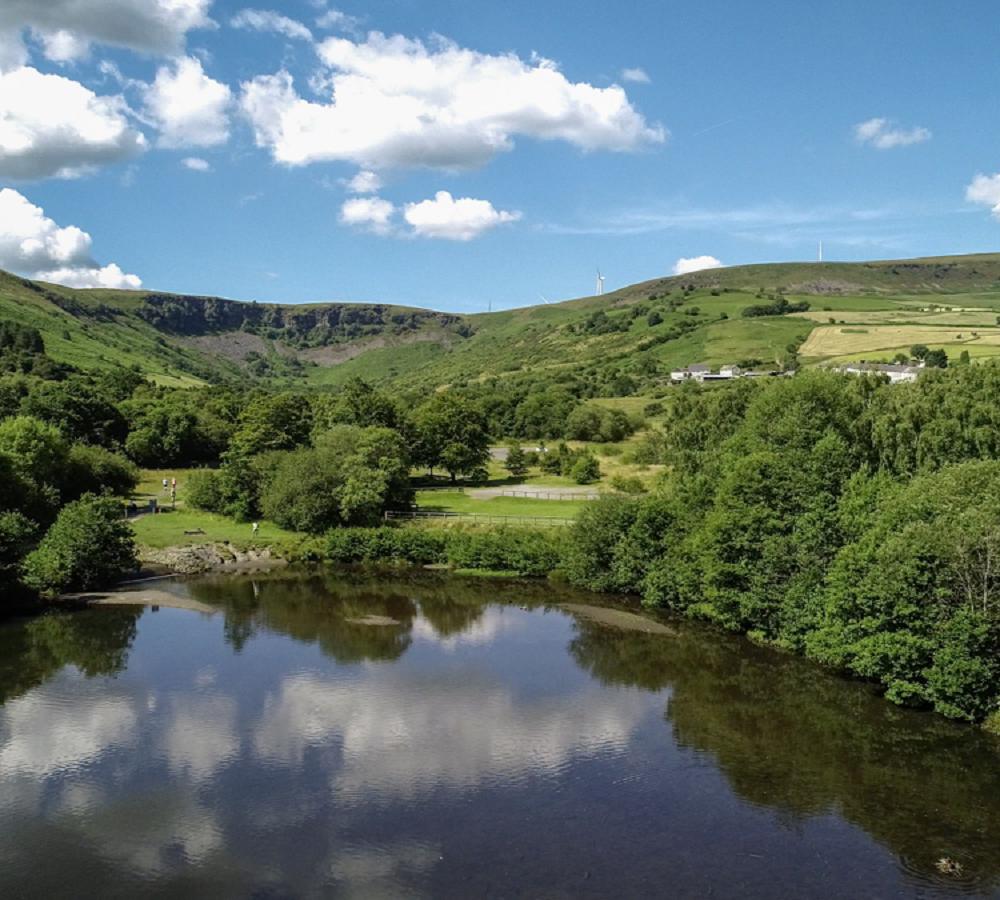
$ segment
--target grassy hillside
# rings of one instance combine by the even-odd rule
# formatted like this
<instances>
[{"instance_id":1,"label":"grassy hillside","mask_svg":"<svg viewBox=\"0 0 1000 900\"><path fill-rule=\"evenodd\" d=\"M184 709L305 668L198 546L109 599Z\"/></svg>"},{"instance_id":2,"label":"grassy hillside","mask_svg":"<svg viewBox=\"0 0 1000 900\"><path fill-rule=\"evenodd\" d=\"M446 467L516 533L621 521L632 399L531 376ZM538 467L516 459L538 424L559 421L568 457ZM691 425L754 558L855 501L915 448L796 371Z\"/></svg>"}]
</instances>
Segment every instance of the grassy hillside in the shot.
<instances>
[{"instance_id":1,"label":"grassy hillside","mask_svg":"<svg viewBox=\"0 0 1000 900\"><path fill-rule=\"evenodd\" d=\"M0 317L39 329L53 359L88 369L133 364L161 383L189 386L228 379L254 377L271 381L330 386L357 375L372 381L419 389L488 377L593 377L605 384L622 377L648 384L665 378L671 367L700 363L758 362L769 366L788 361L797 348L801 365L864 358L889 358L917 343L944 348L954 357L966 349L974 360L1000 355L1000 254L862 263L821 263L742 266L643 282L602 296L486 314L464 316L381 304L309 304L286 306L139 291L77 290L32 282L0 272ZM809 303L808 311L746 318L745 308L774 302Z\"/></svg>"}]
</instances>

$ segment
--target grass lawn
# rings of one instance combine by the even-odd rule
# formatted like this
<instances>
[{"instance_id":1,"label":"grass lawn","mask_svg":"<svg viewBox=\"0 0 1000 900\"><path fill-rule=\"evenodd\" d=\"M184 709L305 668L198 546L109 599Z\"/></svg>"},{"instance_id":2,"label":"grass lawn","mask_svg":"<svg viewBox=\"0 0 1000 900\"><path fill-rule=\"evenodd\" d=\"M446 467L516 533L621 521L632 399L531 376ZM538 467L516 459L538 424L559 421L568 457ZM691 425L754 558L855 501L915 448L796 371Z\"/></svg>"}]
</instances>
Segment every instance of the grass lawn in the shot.
<instances>
[{"instance_id":1,"label":"grass lawn","mask_svg":"<svg viewBox=\"0 0 1000 900\"><path fill-rule=\"evenodd\" d=\"M185 490L190 474L200 470L180 468L176 469L144 469L140 471L139 482L132 497L142 506L148 500L155 497L161 506L170 506L170 495L169 488L164 492L162 482L165 477L169 482L172 478L177 478L177 509L184 508Z\"/></svg>"},{"instance_id":2,"label":"grass lawn","mask_svg":"<svg viewBox=\"0 0 1000 900\"><path fill-rule=\"evenodd\" d=\"M131 521L139 545L156 549L216 542L227 542L243 547L269 547L294 548L306 539L305 535L284 530L270 522L261 522L259 534L254 538L250 523L239 523L226 517L200 511L179 509L175 511L166 510L158 514L142 516ZM201 532L188 535L184 532Z\"/></svg>"},{"instance_id":3,"label":"grass lawn","mask_svg":"<svg viewBox=\"0 0 1000 900\"><path fill-rule=\"evenodd\" d=\"M417 491L416 502L419 509L427 511L439 511L468 514L565 518L573 518L590 501L582 500L544 500L514 497L497 497L478 499L460 491Z\"/></svg>"}]
</instances>

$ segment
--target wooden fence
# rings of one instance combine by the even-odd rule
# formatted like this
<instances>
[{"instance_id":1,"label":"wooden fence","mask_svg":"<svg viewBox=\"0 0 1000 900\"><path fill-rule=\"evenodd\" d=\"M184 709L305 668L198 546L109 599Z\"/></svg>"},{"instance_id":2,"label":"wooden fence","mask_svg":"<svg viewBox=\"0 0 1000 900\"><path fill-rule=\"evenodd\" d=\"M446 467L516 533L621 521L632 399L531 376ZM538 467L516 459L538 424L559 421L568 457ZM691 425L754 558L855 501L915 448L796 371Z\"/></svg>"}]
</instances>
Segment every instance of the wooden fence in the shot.
<instances>
[{"instance_id":1,"label":"wooden fence","mask_svg":"<svg viewBox=\"0 0 1000 900\"><path fill-rule=\"evenodd\" d=\"M531 499L557 500L592 500L599 499L600 493L593 491L573 492L557 491L547 491L535 489L531 490L501 489L498 496L511 497L519 497Z\"/></svg>"},{"instance_id":2,"label":"wooden fence","mask_svg":"<svg viewBox=\"0 0 1000 900\"><path fill-rule=\"evenodd\" d=\"M400 520L445 519L464 521L473 521L504 524L530 524L546 526L561 526L572 525L575 520L571 518L536 516L503 515L423 510L411 510L407 511L385 511L384 516L385 521Z\"/></svg>"}]
</instances>

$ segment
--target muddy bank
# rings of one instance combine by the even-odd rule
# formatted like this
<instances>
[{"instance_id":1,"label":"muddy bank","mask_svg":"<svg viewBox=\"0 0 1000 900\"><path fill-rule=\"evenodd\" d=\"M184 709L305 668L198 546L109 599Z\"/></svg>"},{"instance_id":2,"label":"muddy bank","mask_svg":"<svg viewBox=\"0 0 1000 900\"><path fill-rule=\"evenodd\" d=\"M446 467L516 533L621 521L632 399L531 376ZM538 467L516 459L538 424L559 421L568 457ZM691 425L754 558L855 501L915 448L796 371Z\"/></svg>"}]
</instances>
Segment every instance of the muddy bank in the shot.
<instances>
[{"instance_id":1,"label":"muddy bank","mask_svg":"<svg viewBox=\"0 0 1000 900\"><path fill-rule=\"evenodd\" d=\"M229 543L211 543L199 545L183 546L159 549L142 548L140 556L144 564L162 567L174 574L200 574L217 571L234 572L247 572L271 569L286 565L288 561L278 556L270 547L245 549L240 549Z\"/></svg>"},{"instance_id":2,"label":"muddy bank","mask_svg":"<svg viewBox=\"0 0 1000 900\"><path fill-rule=\"evenodd\" d=\"M62 599L73 603L80 603L90 606L112 606L135 605L181 609L208 614L217 613L217 609L178 593L174 593L155 587L136 587L108 592L91 592L68 595Z\"/></svg>"}]
</instances>

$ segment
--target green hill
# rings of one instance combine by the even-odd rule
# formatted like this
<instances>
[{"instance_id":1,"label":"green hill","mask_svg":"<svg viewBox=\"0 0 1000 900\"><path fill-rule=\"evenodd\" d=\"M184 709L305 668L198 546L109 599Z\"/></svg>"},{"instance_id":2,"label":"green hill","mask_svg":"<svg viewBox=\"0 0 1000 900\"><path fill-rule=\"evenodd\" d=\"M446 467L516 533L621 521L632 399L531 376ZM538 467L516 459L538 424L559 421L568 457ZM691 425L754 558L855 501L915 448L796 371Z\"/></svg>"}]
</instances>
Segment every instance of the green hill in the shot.
<instances>
[{"instance_id":1,"label":"green hill","mask_svg":"<svg viewBox=\"0 0 1000 900\"><path fill-rule=\"evenodd\" d=\"M806 263L742 266L651 280L600 296L487 314L461 315L382 304L268 304L144 291L74 290L0 273L0 318L38 329L53 360L88 369L134 364L160 383L186 386L245 378L326 386L357 376L417 390L490 377L596 380L610 396L665 379L671 368L695 363L772 365L813 364L859 358L889 358L916 343L943 348L955 357L965 349L973 359L1000 355L1000 253L967 256L855 263ZM748 307L770 314L747 316Z\"/></svg>"}]
</instances>

